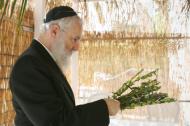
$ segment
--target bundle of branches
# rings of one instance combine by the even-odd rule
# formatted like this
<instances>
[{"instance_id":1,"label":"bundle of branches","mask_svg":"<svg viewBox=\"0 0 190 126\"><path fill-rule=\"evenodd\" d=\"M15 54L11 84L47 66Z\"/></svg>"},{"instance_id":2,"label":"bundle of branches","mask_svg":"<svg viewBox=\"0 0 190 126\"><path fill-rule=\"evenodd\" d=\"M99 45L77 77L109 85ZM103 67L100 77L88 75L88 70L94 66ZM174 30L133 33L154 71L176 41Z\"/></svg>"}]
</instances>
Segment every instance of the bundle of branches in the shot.
<instances>
[{"instance_id":1,"label":"bundle of branches","mask_svg":"<svg viewBox=\"0 0 190 126\"><path fill-rule=\"evenodd\" d=\"M145 74L142 74L143 70L142 68L138 73L129 80L124 83L115 93L114 91L112 98L120 101L122 111L124 109L132 109L138 106L142 106L147 105L164 103L173 102L176 100L172 98L169 98L167 93L163 93L159 92L159 89L162 87L158 84L160 83L157 79L158 69L155 70Z\"/></svg>"}]
</instances>

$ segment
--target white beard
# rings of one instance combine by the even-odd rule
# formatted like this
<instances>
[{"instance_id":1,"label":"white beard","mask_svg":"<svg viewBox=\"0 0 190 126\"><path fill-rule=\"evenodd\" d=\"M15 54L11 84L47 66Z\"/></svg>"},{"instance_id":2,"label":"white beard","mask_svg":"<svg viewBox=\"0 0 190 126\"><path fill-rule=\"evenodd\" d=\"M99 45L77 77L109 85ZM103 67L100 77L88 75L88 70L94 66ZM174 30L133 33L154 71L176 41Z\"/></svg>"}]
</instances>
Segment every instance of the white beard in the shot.
<instances>
[{"instance_id":1,"label":"white beard","mask_svg":"<svg viewBox=\"0 0 190 126\"><path fill-rule=\"evenodd\" d=\"M56 41L54 45L53 43L52 49L52 53L56 60L56 62L59 67L62 71L64 74L65 72L68 67L70 63L70 59L71 55L65 48L65 43L63 39L59 39L57 42Z\"/></svg>"}]
</instances>

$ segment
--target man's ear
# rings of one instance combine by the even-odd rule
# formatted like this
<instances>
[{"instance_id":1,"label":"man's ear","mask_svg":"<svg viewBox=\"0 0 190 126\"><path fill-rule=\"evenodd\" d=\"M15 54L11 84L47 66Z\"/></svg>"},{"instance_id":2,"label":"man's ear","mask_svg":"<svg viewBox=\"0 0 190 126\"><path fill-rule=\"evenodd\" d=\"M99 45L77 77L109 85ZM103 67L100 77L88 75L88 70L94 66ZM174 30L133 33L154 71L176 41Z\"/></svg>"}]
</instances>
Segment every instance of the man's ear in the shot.
<instances>
[{"instance_id":1,"label":"man's ear","mask_svg":"<svg viewBox=\"0 0 190 126\"><path fill-rule=\"evenodd\" d=\"M52 24L50 27L50 33L52 37L56 37L58 32L60 31L60 26L56 24Z\"/></svg>"}]
</instances>

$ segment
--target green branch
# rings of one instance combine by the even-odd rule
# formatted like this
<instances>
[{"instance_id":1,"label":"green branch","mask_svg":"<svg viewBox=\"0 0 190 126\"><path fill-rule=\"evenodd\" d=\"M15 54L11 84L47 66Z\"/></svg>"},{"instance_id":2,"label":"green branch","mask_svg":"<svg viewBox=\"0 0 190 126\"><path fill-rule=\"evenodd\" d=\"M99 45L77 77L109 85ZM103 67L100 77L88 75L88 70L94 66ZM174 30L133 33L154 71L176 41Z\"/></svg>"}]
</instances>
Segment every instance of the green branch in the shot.
<instances>
[{"instance_id":1,"label":"green branch","mask_svg":"<svg viewBox=\"0 0 190 126\"><path fill-rule=\"evenodd\" d=\"M140 70L140 71L129 80L125 83L115 92L113 94L112 98L120 101L122 111L124 109L131 109L136 107L139 106L149 105L154 104L158 104L170 102L174 102L176 100L168 97L168 94L158 92L161 87L159 84L161 83L157 80L157 75L158 69L155 70L143 75L141 75L143 71L143 69ZM139 86L135 86L136 84L140 84ZM127 94L124 92L128 92Z\"/></svg>"}]
</instances>

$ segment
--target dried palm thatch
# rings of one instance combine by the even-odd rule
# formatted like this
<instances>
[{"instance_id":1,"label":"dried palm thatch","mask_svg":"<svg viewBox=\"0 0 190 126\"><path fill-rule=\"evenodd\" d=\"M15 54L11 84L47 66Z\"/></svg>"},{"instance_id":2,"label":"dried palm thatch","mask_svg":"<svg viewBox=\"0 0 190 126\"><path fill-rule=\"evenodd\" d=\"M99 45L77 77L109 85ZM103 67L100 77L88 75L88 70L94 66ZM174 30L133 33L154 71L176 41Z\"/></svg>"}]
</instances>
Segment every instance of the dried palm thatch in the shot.
<instances>
[{"instance_id":1,"label":"dried palm thatch","mask_svg":"<svg viewBox=\"0 0 190 126\"><path fill-rule=\"evenodd\" d=\"M125 12L127 12L127 14L131 15L130 18L133 17L134 14L136 9L142 9L140 8L136 8L135 4L139 3L139 1L137 0L131 0L133 1L125 0L124 1L118 0L113 0L109 1L105 1L106 5L107 6L108 6L110 12L114 12L114 10L117 14L118 15L114 16L115 18L123 20L126 22L129 18L121 18ZM14 0L11 2L8 0L5 1L3 0L0 3L0 9L4 8L3 11L2 18L5 14L7 10L11 17L13 17L12 16L17 4L21 5L21 7L19 13L19 24L20 24L24 14L24 12L26 8L28 0ZM66 0L64 1L59 0L59 1L52 0L48 0L47 3L46 9L49 9L55 6L63 4L63 5L67 5L72 6L72 3L77 1ZM86 19L86 21L88 17L87 14L89 10L88 6L87 8L87 3L92 1L94 0L78 0L78 1L81 5L82 10L82 14ZM179 3L182 5L181 7L181 11L182 15L184 12L187 18L188 16L190 6L190 4L189 0L183 0ZM99 18L101 22L105 22L105 20L102 15L102 9L98 3L102 2L98 0L96 1L98 1L95 6L96 10L98 13ZM167 5L169 1L170 0L151 0L154 2L162 6L162 7L166 7L163 11L167 12ZM171 1L174 3L175 3L175 1ZM120 13L120 12L124 12L124 13ZM131 6L132 8L128 7ZM142 12L144 12L143 10ZM146 15L146 12L145 13Z\"/></svg>"},{"instance_id":2,"label":"dried palm thatch","mask_svg":"<svg viewBox=\"0 0 190 126\"><path fill-rule=\"evenodd\" d=\"M106 40L100 39L102 40L86 40L82 42L79 54L80 58L79 58L81 74L81 83L84 84L92 84L94 80L93 76L96 71L99 72L103 72L115 75L123 72L129 68L147 68L151 69L156 68L161 68L166 67L168 65L167 56L168 47L175 46L173 42L169 42L173 40L162 40L158 41L157 39L145 39L147 40L142 39L122 40ZM89 73L86 76L85 73ZM166 80L164 81L167 81L167 77Z\"/></svg>"},{"instance_id":3,"label":"dried palm thatch","mask_svg":"<svg viewBox=\"0 0 190 126\"><path fill-rule=\"evenodd\" d=\"M156 39L160 40L167 39L175 39L173 40L178 39L176 40L181 39L189 39L190 37L180 33L172 33L174 34L168 33L163 34L153 33L140 33L142 32L137 33L121 31L121 32L114 31L108 32L92 32L86 31L83 33L82 40L125 40L138 39L136 40L141 39Z\"/></svg>"},{"instance_id":4,"label":"dried palm thatch","mask_svg":"<svg viewBox=\"0 0 190 126\"><path fill-rule=\"evenodd\" d=\"M187 20L189 18L190 8L190 0L184 0L182 9L181 10L182 13L185 13Z\"/></svg>"},{"instance_id":5,"label":"dried palm thatch","mask_svg":"<svg viewBox=\"0 0 190 126\"><path fill-rule=\"evenodd\" d=\"M56 6L65 5L66 7L66 5L71 7L72 5L72 0L63 0L65 1L61 0L47 0L46 5L46 10L48 10Z\"/></svg>"},{"instance_id":6,"label":"dried palm thatch","mask_svg":"<svg viewBox=\"0 0 190 126\"><path fill-rule=\"evenodd\" d=\"M16 21L5 16L3 19L2 24L0 27L0 74L0 109L2 110L0 114L0 125L11 126L12 126L13 121L14 117L15 114L13 110L11 94L9 88L8 79L9 81L9 76L11 69L17 58L29 44L30 43L33 36L33 33L24 31L21 31L19 36L17 36L17 22L14 22ZM23 25L26 27L31 26L29 27L33 27L33 15L31 11L27 9L26 14L24 17Z\"/></svg>"},{"instance_id":7,"label":"dried palm thatch","mask_svg":"<svg viewBox=\"0 0 190 126\"><path fill-rule=\"evenodd\" d=\"M107 32L113 31L117 32L118 31L122 31L134 33L156 33L160 35L166 34L169 33L180 33L188 26L183 24L187 19L181 9L189 5L186 3L185 5L185 0L175 0L177 1L163 0L142 1L140 0L116 0L118 1L112 0L108 1L100 0L88 0L90 1L83 2L79 2L79 11L84 22L84 30L89 31L104 32L109 31ZM172 25L177 23L182 25L181 26L177 25Z\"/></svg>"}]
</instances>

